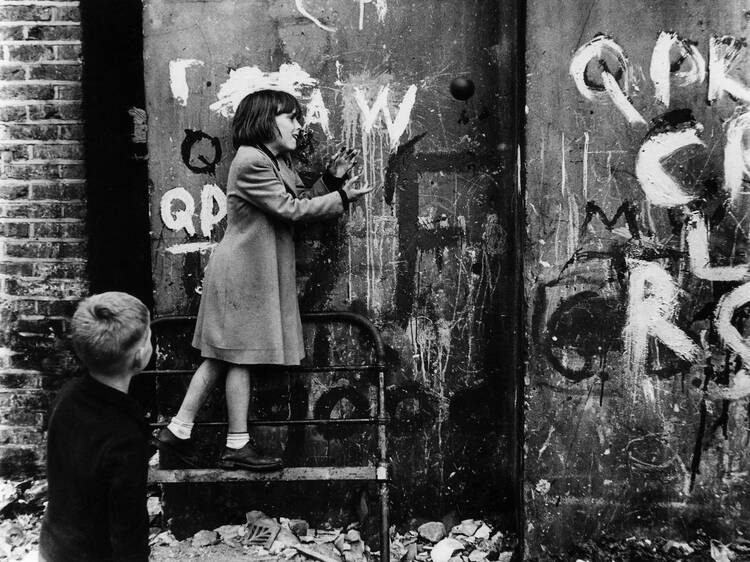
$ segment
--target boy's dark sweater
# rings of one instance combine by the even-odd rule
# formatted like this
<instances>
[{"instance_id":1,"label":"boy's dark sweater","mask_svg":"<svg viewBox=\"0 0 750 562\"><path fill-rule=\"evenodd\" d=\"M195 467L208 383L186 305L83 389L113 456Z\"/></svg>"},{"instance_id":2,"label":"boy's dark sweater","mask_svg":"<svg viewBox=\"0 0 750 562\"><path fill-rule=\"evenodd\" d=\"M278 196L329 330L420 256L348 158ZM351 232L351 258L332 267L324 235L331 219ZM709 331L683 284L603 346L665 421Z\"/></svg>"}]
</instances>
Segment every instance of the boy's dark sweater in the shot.
<instances>
[{"instance_id":1,"label":"boy's dark sweater","mask_svg":"<svg viewBox=\"0 0 750 562\"><path fill-rule=\"evenodd\" d=\"M152 451L148 443L149 429L141 410L131 397L99 382L87 375L70 383L62 392L51 415L48 432L47 475L49 486L48 505L42 525L39 551L48 562L119 561L148 561L148 519L146 509L146 495L148 460Z\"/></svg>"}]
</instances>

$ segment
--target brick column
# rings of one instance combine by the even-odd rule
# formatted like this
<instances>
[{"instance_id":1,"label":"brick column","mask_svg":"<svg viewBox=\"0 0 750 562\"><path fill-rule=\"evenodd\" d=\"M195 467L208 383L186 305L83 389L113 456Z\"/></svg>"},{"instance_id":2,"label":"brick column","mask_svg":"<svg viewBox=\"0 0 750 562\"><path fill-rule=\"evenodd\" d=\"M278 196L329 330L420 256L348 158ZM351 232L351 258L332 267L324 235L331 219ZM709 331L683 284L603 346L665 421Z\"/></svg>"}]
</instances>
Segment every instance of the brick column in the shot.
<instances>
[{"instance_id":1,"label":"brick column","mask_svg":"<svg viewBox=\"0 0 750 562\"><path fill-rule=\"evenodd\" d=\"M51 394L65 377L79 368L67 344L68 319L75 304L87 291L85 224L85 196L81 110L81 70L80 17L77 1L5 1L0 2L0 391L0 478L33 473L43 464L43 434Z\"/></svg>"}]
</instances>

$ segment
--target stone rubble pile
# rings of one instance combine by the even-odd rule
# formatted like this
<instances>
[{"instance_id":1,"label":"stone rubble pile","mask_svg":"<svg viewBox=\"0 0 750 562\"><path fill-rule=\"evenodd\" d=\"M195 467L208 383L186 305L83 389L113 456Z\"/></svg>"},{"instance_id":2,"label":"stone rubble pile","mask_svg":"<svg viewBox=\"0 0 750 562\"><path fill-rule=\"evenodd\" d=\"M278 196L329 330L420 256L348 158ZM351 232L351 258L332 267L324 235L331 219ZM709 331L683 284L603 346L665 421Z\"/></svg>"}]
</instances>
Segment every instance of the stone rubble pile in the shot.
<instances>
[{"instance_id":1,"label":"stone rubble pile","mask_svg":"<svg viewBox=\"0 0 750 562\"><path fill-rule=\"evenodd\" d=\"M20 481L0 480L0 561L4 560L28 562L36 562L38 558L38 544L40 520L47 501L47 480L28 480Z\"/></svg>"},{"instance_id":2,"label":"stone rubble pile","mask_svg":"<svg viewBox=\"0 0 750 562\"><path fill-rule=\"evenodd\" d=\"M298 519L272 518L259 511L247 512L247 523L240 525L225 525L212 530L202 530L184 541L177 541L169 531L152 533L151 547L173 547L182 544L184 548L207 549L220 545L242 551L243 555L258 561L286 560L296 562L369 562L379 558L379 552L371 550L364 540L356 523L344 528L312 529L306 521ZM481 520L467 519L447 530L444 523L439 521L426 522L413 529L400 533L391 528L391 562L508 562L514 553L507 547L509 540L500 532L494 532L492 528ZM378 544L376 539L369 544Z\"/></svg>"},{"instance_id":3,"label":"stone rubble pile","mask_svg":"<svg viewBox=\"0 0 750 562\"><path fill-rule=\"evenodd\" d=\"M396 534L391 541L391 560L405 562L478 562L491 561L508 562L514 553L508 547L506 538L501 531L494 532L490 526L481 520L466 519L447 530L444 522L434 521L424 523L415 530L410 530L403 534Z\"/></svg>"},{"instance_id":4,"label":"stone rubble pile","mask_svg":"<svg viewBox=\"0 0 750 562\"><path fill-rule=\"evenodd\" d=\"M272 518L259 511L251 511L246 514L247 523L240 525L224 525L213 530L202 530L184 541L177 541L170 531L153 532L150 541L152 547L174 547L183 544L200 549L222 544L237 550L242 550L244 555L256 561L288 560L298 562L305 562L311 559L320 562L367 562L371 560L372 554L362 538L355 523L347 528L329 529L311 529L306 521L300 519Z\"/></svg>"}]
</instances>

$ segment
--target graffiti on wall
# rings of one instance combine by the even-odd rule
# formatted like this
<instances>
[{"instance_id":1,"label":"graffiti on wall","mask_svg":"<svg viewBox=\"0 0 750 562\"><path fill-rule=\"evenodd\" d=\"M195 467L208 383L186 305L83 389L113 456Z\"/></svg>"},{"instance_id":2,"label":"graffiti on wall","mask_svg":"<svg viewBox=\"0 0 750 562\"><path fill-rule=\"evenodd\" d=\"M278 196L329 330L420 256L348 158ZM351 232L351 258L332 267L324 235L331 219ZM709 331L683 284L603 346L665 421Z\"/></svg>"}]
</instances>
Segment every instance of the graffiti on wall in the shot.
<instances>
[{"instance_id":1,"label":"graffiti on wall","mask_svg":"<svg viewBox=\"0 0 750 562\"><path fill-rule=\"evenodd\" d=\"M561 188L568 202L567 235L560 246L567 254L555 258L560 270L537 287L532 327L550 367L574 384L597 376L601 384L600 402L606 397L605 388L615 376L634 401L656 402L655 378L689 377L700 392L700 420L690 471L690 487L699 472L704 439L723 424L725 438L730 402L750 397L750 340L744 336L744 319L750 300L750 269L745 254L748 238L744 223L746 187L750 174L746 136L750 131L749 90L738 76L744 42L728 35L709 38L707 59L695 43L672 32L660 32L653 47L648 75L655 94L650 116L636 107L630 95L634 90L633 68L624 48L611 36L598 35L578 49L570 61L569 74L578 92L588 103L612 106L626 123L628 134L642 138L634 151L613 150L593 151L590 147L590 131L583 133L582 192L585 201L579 202L566 183L567 144L564 132L561 138ZM671 106L677 88L703 88L703 98L710 106L734 104L732 113L722 119L723 131L712 130L710 137L689 108ZM591 172L599 186L625 185L633 200L619 200L612 208L589 198ZM711 401L719 401L723 413L710 431L706 429L706 413ZM604 174L592 160L605 156ZM594 227L601 223L607 235ZM552 264L542 260L543 267L552 268Z\"/></svg>"},{"instance_id":2,"label":"graffiti on wall","mask_svg":"<svg viewBox=\"0 0 750 562\"><path fill-rule=\"evenodd\" d=\"M254 65L230 69L226 80L216 86L216 99L205 105L228 125L240 101L249 93L265 88L282 89L294 94L303 104L305 134L312 135L312 130L326 149L341 143L360 150L362 181L378 186L372 195L352 206L344 227L336 227L328 244L313 243L313 274L302 273L302 309L322 306L336 290L344 293L351 308L382 320L400 382L390 387L388 406L393 418L393 435L403 435L435 428L440 444L448 417L451 386L466 386L481 371L476 359L482 357L481 312L501 284L497 261L507 250L506 233L496 213L472 215L472 209L487 207L488 193L496 188L495 170L487 164L488 154L472 145L462 152L416 152L417 147L429 133L412 134L415 106L428 81L413 84L386 72L347 72L337 60L335 80L326 84L295 63L284 63L275 71L265 71ZM184 288L200 294L200 271L222 234L227 208L226 196L220 178L195 189L176 185L161 193L159 215L164 229L186 240L164 245L165 254L185 257L184 271L191 270ZM226 151L218 138L198 129L185 129L180 151L184 166L195 175L214 175ZM310 399L320 417L360 414L369 404L360 389L337 385L319 388ZM197 92L203 60L181 60L170 62L170 89L177 108L206 100L191 93L192 84ZM456 365L461 365L452 384L448 380ZM470 120L465 108L462 119Z\"/></svg>"},{"instance_id":3,"label":"graffiti on wall","mask_svg":"<svg viewBox=\"0 0 750 562\"><path fill-rule=\"evenodd\" d=\"M364 29L365 12L365 4L373 4L379 21L383 22L388 11L387 0L353 0L358 6L358 30ZM311 3L307 0L295 0L295 4L296 8L300 14L312 22L321 29L330 33L335 33L337 28L322 22L319 18L315 17L311 12Z\"/></svg>"},{"instance_id":4,"label":"graffiti on wall","mask_svg":"<svg viewBox=\"0 0 750 562\"><path fill-rule=\"evenodd\" d=\"M409 85L399 103L394 102L392 76L384 74L371 78L363 74L347 81L337 80L334 87L344 98L343 127L346 132L345 144L353 146L362 140L363 176L366 182L383 184L383 173L376 174L374 168L377 152L372 151L381 147L374 142L386 137L391 150L396 149L402 136L407 132L418 89L416 85ZM331 136L328 111L317 80L295 63L281 64L279 71L265 72L254 65L231 70L228 79L220 86L216 101L208 107L228 120L232 118L239 103L247 95L260 89L280 89L291 93L301 100L305 108L304 122L306 128L317 123L325 136ZM219 140L200 131L186 130L181 152L185 164L192 172L213 174L223 152ZM161 200L161 217L166 227L174 231L184 230L190 236L197 234L193 219L197 203L183 187L176 187L165 193ZM210 183L201 190L200 223L202 236L210 238L213 225L219 224L226 212L226 202ZM169 71L171 91L176 103L185 106L190 95L186 74L189 67L204 65L203 61L192 59L181 59L171 62ZM167 250L173 253L184 253L190 251L203 251L212 247L212 243L194 242L188 245L180 244ZM367 233L371 230L373 224L368 224ZM381 148L380 157L382 167L383 153ZM366 216L370 209L366 203Z\"/></svg>"}]
</instances>

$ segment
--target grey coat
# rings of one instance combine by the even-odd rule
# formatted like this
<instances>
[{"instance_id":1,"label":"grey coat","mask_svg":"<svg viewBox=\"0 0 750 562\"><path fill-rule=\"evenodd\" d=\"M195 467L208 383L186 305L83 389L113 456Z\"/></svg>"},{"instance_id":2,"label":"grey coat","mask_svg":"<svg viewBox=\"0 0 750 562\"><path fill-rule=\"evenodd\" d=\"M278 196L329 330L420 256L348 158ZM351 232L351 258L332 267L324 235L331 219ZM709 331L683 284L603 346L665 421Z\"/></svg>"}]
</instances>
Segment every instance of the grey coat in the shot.
<instances>
[{"instance_id":1,"label":"grey coat","mask_svg":"<svg viewBox=\"0 0 750 562\"><path fill-rule=\"evenodd\" d=\"M304 350L295 276L295 254L293 238L294 222L333 218L344 212L344 199L339 192L329 192L322 179L306 190L297 174L285 159L274 159L270 154L252 146L242 146L238 150L230 167L227 186L227 228L224 237L214 250L205 273L201 301L193 341L203 357L220 359L235 364L266 364L297 365L304 356Z\"/></svg>"}]
</instances>

